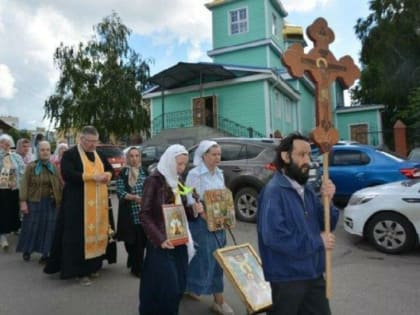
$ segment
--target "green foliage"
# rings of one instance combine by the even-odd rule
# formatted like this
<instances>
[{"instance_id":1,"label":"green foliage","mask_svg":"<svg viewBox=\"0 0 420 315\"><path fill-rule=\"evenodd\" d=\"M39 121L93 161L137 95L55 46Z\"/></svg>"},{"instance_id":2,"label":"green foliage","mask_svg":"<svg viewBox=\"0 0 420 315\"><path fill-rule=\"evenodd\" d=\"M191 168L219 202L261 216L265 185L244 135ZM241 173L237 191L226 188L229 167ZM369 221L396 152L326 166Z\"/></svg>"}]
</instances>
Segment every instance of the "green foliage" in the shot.
<instances>
[{"instance_id":1,"label":"green foliage","mask_svg":"<svg viewBox=\"0 0 420 315\"><path fill-rule=\"evenodd\" d=\"M26 138L30 140L32 139L31 133L27 130L24 129L20 130L13 128L12 128L7 132L14 140L16 145L18 139L25 138Z\"/></svg>"},{"instance_id":2,"label":"green foliage","mask_svg":"<svg viewBox=\"0 0 420 315\"><path fill-rule=\"evenodd\" d=\"M382 104L387 105L384 115L384 122L385 128L392 127L396 120L401 118L402 111L407 111L408 97L412 89L417 87L420 77L420 1L416 0L370 0L370 15L365 19L359 19L355 28L356 34L362 42L362 47L360 59L362 66L362 72L359 84L352 92L353 100L362 104ZM411 116L407 112L404 117Z\"/></svg>"},{"instance_id":3,"label":"green foliage","mask_svg":"<svg viewBox=\"0 0 420 315\"><path fill-rule=\"evenodd\" d=\"M48 98L44 105L45 117L50 119L59 130L66 132L81 128L86 125L94 125L98 130L102 140L106 141L111 134L119 137L140 132L149 132L150 121L148 112L142 104L142 98L141 94L149 77L149 61L142 60L140 55L128 46L128 38L131 32L121 21L117 14L113 13L94 27L95 35L87 44L80 43L77 47L66 46L62 43L56 50L54 56L54 61L61 73L55 89L55 93Z\"/></svg>"},{"instance_id":4,"label":"green foliage","mask_svg":"<svg viewBox=\"0 0 420 315\"><path fill-rule=\"evenodd\" d=\"M405 110L400 111L400 116L401 118L405 123L407 125L414 128L420 128L420 110L419 112L420 106L420 84L417 88L413 88L410 92L409 96L408 97L408 104Z\"/></svg>"}]
</instances>

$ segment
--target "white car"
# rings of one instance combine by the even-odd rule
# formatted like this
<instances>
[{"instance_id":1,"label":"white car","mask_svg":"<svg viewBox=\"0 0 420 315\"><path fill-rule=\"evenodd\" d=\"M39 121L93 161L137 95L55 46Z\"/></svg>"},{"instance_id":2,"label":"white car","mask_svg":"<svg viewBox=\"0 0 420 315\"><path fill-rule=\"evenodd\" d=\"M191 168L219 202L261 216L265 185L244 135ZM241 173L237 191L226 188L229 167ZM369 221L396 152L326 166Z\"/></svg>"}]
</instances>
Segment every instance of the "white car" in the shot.
<instances>
[{"instance_id":1,"label":"white car","mask_svg":"<svg viewBox=\"0 0 420 315\"><path fill-rule=\"evenodd\" d=\"M363 189L356 192L352 195L344 211L344 229L349 233L365 237L369 240L370 243L380 251L391 254L395 254L410 250L418 244L420 231L420 179L414 179L395 182Z\"/></svg>"}]
</instances>

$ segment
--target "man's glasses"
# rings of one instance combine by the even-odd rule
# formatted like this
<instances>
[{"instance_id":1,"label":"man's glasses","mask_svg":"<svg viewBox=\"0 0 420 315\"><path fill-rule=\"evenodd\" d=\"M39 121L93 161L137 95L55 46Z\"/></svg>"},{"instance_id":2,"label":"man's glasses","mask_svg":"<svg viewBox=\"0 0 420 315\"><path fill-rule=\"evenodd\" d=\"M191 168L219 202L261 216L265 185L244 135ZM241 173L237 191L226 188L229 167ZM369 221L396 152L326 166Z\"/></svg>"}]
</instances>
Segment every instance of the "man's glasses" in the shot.
<instances>
[{"instance_id":1,"label":"man's glasses","mask_svg":"<svg viewBox=\"0 0 420 315\"><path fill-rule=\"evenodd\" d=\"M83 137L82 136L82 140L85 142L95 144L93 143L97 143L100 141L97 139L90 139Z\"/></svg>"}]
</instances>

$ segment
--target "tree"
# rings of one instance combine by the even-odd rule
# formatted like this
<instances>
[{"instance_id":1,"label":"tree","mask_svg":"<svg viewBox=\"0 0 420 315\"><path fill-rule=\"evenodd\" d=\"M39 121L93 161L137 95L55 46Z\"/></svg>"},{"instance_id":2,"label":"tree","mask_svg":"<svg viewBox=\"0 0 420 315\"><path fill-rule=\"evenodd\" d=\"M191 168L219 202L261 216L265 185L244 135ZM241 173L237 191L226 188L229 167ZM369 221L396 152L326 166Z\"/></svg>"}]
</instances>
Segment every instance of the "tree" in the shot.
<instances>
[{"instance_id":1,"label":"tree","mask_svg":"<svg viewBox=\"0 0 420 315\"><path fill-rule=\"evenodd\" d=\"M138 132L149 132L150 122L148 111L142 104L142 98L141 94L145 87L150 74L149 67L149 61L142 60L139 54L129 47L128 38L131 33L115 12L93 28L96 33L87 44L79 43L78 47L69 47L61 43L54 53L54 61L61 73L54 92L46 101L44 106L46 118L53 122L55 127L64 132L73 131L87 125L93 125L98 129L102 141L106 141L112 133L116 138Z\"/></svg>"},{"instance_id":2,"label":"tree","mask_svg":"<svg viewBox=\"0 0 420 315\"><path fill-rule=\"evenodd\" d=\"M32 139L32 135L31 134L28 130L24 129L20 130L13 128L12 128L6 132L14 139L16 145L17 140L21 139L22 138L26 138L30 140Z\"/></svg>"},{"instance_id":3,"label":"tree","mask_svg":"<svg viewBox=\"0 0 420 315\"><path fill-rule=\"evenodd\" d=\"M384 115L384 122L385 128L390 128L401 115L405 111L411 111L412 107L407 106L409 101L408 97L411 91L420 85L420 0L370 0L370 10L372 11L366 19L359 18L355 27L356 34L362 43L360 59L362 66L362 72L359 84L352 91L353 100L362 104L387 104ZM410 116L409 112L404 116Z\"/></svg>"}]
</instances>

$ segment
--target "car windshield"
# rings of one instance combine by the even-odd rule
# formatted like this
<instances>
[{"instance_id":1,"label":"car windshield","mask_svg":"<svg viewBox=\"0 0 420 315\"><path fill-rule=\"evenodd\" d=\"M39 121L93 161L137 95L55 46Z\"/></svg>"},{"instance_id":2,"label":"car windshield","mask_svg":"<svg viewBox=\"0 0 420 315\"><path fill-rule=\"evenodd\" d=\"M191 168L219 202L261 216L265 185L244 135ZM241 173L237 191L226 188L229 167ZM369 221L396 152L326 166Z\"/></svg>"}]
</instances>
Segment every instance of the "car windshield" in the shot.
<instances>
[{"instance_id":1,"label":"car windshield","mask_svg":"<svg viewBox=\"0 0 420 315\"><path fill-rule=\"evenodd\" d=\"M402 162L406 160L396 155L389 152L387 152L380 150L376 150L376 152L378 152L380 154L384 155L389 158L395 160L393 161Z\"/></svg>"},{"instance_id":2,"label":"car windshield","mask_svg":"<svg viewBox=\"0 0 420 315\"><path fill-rule=\"evenodd\" d=\"M420 160L420 148L415 148L417 149L413 149L410 153L408 157L409 160Z\"/></svg>"},{"instance_id":3,"label":"car windshield","mask_svg":"<svg viewBox=\"0 0 420 315\"><path fill-rule=\"evenodd\" d=\"M97 147L97 151L99 151L107 158L112 157L123 156L123 152L119 148L109 147Z\"/></svg>"}]
</instances>

